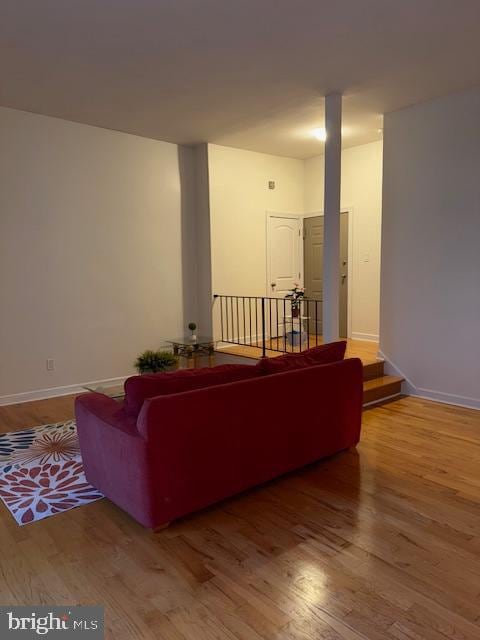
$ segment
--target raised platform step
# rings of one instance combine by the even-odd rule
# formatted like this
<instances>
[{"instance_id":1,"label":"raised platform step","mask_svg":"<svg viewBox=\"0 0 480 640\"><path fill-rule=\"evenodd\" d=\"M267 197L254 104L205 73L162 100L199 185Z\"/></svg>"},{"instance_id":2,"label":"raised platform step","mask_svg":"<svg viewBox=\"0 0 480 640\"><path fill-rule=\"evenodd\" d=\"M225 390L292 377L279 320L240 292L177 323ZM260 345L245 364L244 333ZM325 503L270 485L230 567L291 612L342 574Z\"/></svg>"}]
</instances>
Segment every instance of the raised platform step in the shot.
<instances>
[{"instance_id":1,"label":"raised platform step","mask_svg":"<svg viewBox=\"0 0 480 640\"><path fill-rule=\"evenodd\" d=\"M379 359L379 360L367 363L363 362L363 380L365 381L374 379L380 377L384 375L384 361Z\"/></svg>"},{"instance_id":2,"label":"raised platform step","mask_svg":"<svg viewBox=\"0 0 480 640\"><path fill-rule=\"evenodd\" d=\"M403 379L395 376L384 375L384 361L380 359L376 358L377 347L370 344L363 344L358 341L348 341L349 347L347 351L347 357L361 357L363 364L364 396L363 401L364 405L381 402L386 399L400 395L402 392L402 385ZM251 359L258 360L261 355L261 350L252 347L232 346L225 349L218 350L217 353L220 358L228 358L233 356L233 361L242 361L248 363ZM280 352L268 352L268 357L276 357L282 355Z\"/></svg>"},{"instance_id":3,"label":"raised platform step","mask_svg":"<svg viewBox=\"0 0 480 640\"><path fill-rule=\"evenodd\" d=\"M251 359L258 361L261 356L260 350L248 347L232 347L225 349L215 351L222 358L233 356L236 358L244 358ZM363 380L369 380L380 377L384 375L384 361L379 359L364 357L363 362ZM268 357L277 357L284 354L277 352ZM354 353L347 353L347 357L359 357Z\"/></svg>"},{"instance_id":4,"label":"raised platform step","mask_svg":"<svg viewBox=\"0 0 480 640\"><path fill-rule=\"evenodd\" d=\"M363 389L364 387L363 401L364 405L384 400L393 396L400 395L402 391L402 386L403 378L397 376L383 375L382 376L372 379L364 381Z\"/></svg>"}]
</instances>

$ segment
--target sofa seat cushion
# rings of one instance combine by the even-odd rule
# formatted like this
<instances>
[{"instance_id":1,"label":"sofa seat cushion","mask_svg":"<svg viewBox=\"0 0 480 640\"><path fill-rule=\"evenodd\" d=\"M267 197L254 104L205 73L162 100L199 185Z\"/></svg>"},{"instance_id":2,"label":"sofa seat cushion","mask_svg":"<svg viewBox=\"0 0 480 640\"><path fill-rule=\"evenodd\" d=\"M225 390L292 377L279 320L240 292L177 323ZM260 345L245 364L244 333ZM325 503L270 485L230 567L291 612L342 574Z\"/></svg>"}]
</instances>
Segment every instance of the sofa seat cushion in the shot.
<instances>
[{"instance_id":1,"label":"sofa seat cushion","mask_svg":"<svg viewBox=\"0 0 480 640\"><path fill-rule=\"evenodd\" d=\"M187 369L170 372L133 376L127 379L124 386L125 390L125 408L129 415L138 416L145 400L158 396L175 394L202 388L243 380L259 376L261 372L255 366L234 364L227 364L209 368Z\"/></svg>"},{"instance_id":2,"label":"sofa seat cushion","mask_svg":"<svg viewBox=\"0 0 480 640\"><path fill-rule=\"evenodd\" d=\"M309 349L300 353L291 353L272 358L262 358L259 362L257 366L262 375L268 375L323 364L327 364L339 361L344 359L346 347L346 341L339 341Z\"/></svg>"}]
</instances>

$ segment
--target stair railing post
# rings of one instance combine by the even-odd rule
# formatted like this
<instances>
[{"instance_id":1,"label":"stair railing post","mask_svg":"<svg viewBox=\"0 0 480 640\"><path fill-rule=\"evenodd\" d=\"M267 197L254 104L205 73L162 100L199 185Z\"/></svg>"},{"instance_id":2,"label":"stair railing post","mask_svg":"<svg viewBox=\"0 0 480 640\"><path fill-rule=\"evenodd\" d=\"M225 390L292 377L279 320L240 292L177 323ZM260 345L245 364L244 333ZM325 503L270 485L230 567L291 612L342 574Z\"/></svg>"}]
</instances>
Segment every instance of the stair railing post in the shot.
<instances>
[{"instance_id":1,"label":"stair railing post","mask_svg":"<svg viewBox=\"0 0 480 640\"><path fill-rule=\"evenodd\" d=\"M262 357L266 357L266 328L265 305L265 299L266 298L262 297L261 302L262 327Z\"/></svg>"}]
</instances>

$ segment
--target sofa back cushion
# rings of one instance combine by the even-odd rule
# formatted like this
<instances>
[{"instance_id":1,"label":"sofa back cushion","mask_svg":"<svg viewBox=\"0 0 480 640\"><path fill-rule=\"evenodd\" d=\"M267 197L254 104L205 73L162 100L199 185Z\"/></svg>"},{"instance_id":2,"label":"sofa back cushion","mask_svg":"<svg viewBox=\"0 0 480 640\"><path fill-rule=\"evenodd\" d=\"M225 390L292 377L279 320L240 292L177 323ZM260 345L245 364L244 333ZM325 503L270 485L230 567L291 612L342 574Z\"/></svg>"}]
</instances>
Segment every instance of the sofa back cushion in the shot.
<instances>
[{"instance_id":1,"label":"sofa back cushion","mask_svg":"<svg viewBox=\"0 0 480 640\"><path fill-rule=\"evenodd\" d=\"M316 365L314 360L308 357L298 354L287 354L281 356L269 358L262 358L257 365L258 368L262 375L268 375L302 368Z\"/></svg>"},{"instance_id":2,"label":"sofa back cushion","mask_svg":"<svg viewBox=\"0 0 480 640\"><path fill-rule=\"evenodd\" d=\"M346 347L346 341L339 341L309 349L300 353L292 353L272 358L262 358L259 362L257 366L262 375L266 375L323 364L327 364L339 361L344 359Z\"/></svg>"},{"instance_id":3,"label":"sofa back cushion","mask_svg":"<svg viewBox=\"0 0 480 640\"><path fill-rule=\"evenodd\" d=\"M342 340L311 348L303 352L302 355L313 359L317 364L326 364L339 361L344 359L347 344L346 340Z\"/></svg>"},{"instance_id":4,"label":"sofa back cushion","mask_svg":"<svg viewBox=\"0 0 480 640\"><path fill-rule=\"evenodd\" d=\"M192 369L187 369L171 372L133 376L127 379L124 386L125 390L125 410L129 415L138 416L145 400L157 396L175 394L211 386L252 378L262 374L256 367L248 365L227 364L210 368Z\"/></svg>"}]
</instances>

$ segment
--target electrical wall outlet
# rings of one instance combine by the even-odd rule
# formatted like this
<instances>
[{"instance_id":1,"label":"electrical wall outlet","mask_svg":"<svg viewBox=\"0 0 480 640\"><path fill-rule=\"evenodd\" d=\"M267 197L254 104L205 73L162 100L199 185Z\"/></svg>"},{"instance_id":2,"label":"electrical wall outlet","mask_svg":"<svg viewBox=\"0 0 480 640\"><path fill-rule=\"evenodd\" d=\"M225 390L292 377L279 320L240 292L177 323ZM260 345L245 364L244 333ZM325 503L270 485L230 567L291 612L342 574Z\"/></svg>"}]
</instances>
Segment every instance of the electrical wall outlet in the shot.
<instances>
[{"instance_id":1,"label":"electrical wall outlet","mask_svg":"<svg viewBox=\"0 0 480 640\"><path fill-rule=\"evenodd\" d=\"M55 363L54 359L47 359L46 362L46 370L49 371L54 371L55 369Z\"/></svg>"}]
</instances>

